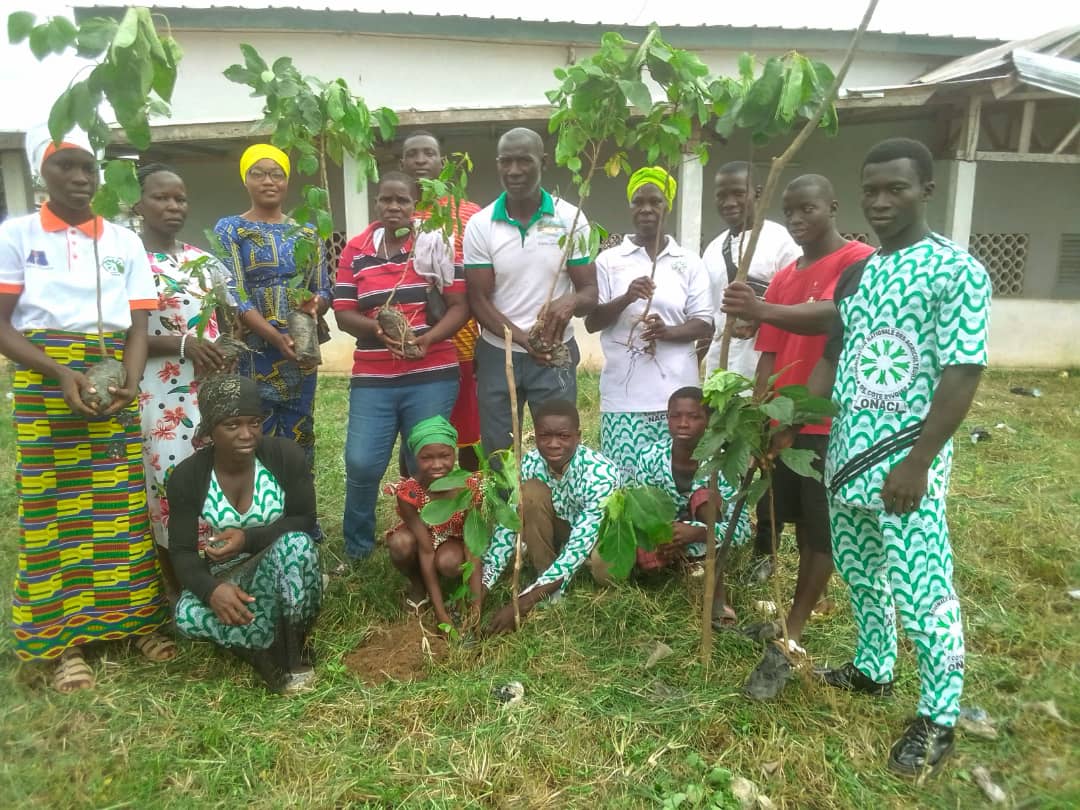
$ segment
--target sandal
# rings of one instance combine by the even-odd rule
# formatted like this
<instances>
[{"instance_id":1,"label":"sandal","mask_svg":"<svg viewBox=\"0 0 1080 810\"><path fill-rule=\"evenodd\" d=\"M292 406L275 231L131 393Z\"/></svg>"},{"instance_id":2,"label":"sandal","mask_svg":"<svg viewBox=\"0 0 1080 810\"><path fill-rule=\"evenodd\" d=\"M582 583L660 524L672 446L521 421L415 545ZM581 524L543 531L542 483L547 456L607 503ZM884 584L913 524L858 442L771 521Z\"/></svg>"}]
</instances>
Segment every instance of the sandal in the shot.
<instances>
[{"instance_id":1,"label":"sandal","mask_svg":"<svg viewBox=\"0 0 1080 810\"><path fill-rule=\"evenodd\" d=\"M174 641L156 630L146 635L133 637L133 644L142 655L151 662L160 663L172 660L177 656L178 650Z\"/></svg>"},{"instance_id":2,"label":"sandal","mask_svg":"<svg viewBox=\"0 0 1080 810\"><path fill-rule=\"evenodd\" d=\"M82 654L82 650L78 646L69 648L63 652L55 667L52 684L54 689L61 694L68 694L81 689L92 689L95 685L93 673Z\"/></svg>"},{"instance_id":3,"label":"sandal","mask_svg":"<svg viewBox=\"0 0 1080 810\"><path fill-rule=\"evenodd\" d=\"M729 605L725 604L722 609L720 615L713 615L711 624L714 630L718 631L727 632L736 631L738 622L737 616L733 608Z\"/></svg>"}]
</instances>

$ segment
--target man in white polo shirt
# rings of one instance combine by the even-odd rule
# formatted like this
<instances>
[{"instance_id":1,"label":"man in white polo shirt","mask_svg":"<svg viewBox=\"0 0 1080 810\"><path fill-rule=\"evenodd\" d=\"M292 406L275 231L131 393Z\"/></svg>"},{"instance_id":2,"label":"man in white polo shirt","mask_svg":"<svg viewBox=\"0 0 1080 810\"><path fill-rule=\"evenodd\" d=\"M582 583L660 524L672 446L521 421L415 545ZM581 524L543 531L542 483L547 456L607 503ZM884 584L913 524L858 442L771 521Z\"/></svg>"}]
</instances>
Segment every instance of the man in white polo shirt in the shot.
<instances>
[{"instance_id":1,"label":"man in white polo shirt","mask_svg":"<svg viewBox=\"0 0 1080 810\"><path fill-rule=\"evenodd\" d=\"M505 375L504 325L511 329L514 370L519 407L529 404L531 411L546 400L576 401L576 370L580 355L569 322L572 316L586 316L597 304L596 270L586 249L589 230L587 219L572 204L552 196L541 187L541 172L546 160L542 138L534 131L518 127L506 133L498 142L497 167L505 191L495 202L473 215L466 226L463 251L469 304L483 331L475 351L482 444L486 454L510 447L512 442L509 392ZM558 277L545 318L543 338L546 345L564 344L572 360L569 367L553 367L551 355L530 347L528 336L546 303L557 273ZM567 238L572 247L564 272L561 263Z\"/></svg>"}]
</instances>

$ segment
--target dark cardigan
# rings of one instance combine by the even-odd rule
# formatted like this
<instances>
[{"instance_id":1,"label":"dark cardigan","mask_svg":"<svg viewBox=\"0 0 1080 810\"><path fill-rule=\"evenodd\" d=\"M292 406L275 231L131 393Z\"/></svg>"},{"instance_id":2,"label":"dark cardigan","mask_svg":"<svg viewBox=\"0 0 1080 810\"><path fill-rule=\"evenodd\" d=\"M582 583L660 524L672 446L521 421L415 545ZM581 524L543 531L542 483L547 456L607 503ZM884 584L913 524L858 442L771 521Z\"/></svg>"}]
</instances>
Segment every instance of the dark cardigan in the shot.
<instances>
[{"instance_id":1,"label":"dark cardigan","mask_svg":"<svg viewBox=\"0 0 1080 810\"><path fill-rule=\"evenodd\" d=\"M174 570L181 585L205 603L220 581L210 573L210 561L198 555L198 520L208 492L213 468L214 451L211 446L198 451L175 467L167 481L169 551ZM255 554L269 546L282 535L289 532L313 533L316 522L316 503L314 485L303 450L293 441L279 437L265 436L260 441L254 455L280 484L285 494L284 515L267 526L244 529L245 539L244 552Z\"/></svg>"}]
</instances>

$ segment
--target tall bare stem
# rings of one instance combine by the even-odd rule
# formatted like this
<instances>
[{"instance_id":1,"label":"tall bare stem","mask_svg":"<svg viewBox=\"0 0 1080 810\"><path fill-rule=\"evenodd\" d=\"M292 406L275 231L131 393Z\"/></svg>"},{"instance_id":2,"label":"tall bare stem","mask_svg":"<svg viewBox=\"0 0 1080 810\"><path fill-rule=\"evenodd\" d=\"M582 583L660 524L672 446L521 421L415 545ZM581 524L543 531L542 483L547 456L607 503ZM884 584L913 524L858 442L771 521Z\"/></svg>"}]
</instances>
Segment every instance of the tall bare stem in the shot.
<instances>
[{"instance_id":1,"label":"tall bare stem","mask_svg":"<svg viewBox=\"0 0 1080 810\"><path fill-rule=\"evenodd\" d=\"M876 9L878 0L870 0L862 19L850 42L843 61L828 92L812 118L808 120L792 142L780 156L773 158L763 192L756 205L760 211L766 210L776 192L782 172L817 128L825 112L834 102L850 67L858 44L869 24ZM763 216L757 216L746 249L741 254L735 280L740 282L746 279L764 220ZM728 364L730 345L735 319L727 319L721 342L719 368L726 369Z\"/></svg>"},{"instance_id":2,"label":"tall bare stem","mask_svg":"<svg viewBox=\"0 0 1080 810\"><path fill-rule=\"evenodd\" d=\"M522 459L521 432L516 389L516 381L513 365L512 335L509 327L504 324L505 372L510 401L513 451L517 474L513 477L516 482L519 523L519 530L516 535L514 565L512 577L512 599L515 629L520 629L520 610L519 606L520 588L520 575L522 564L523 535L525 524L524 506L520 476Z\"/></svg>"}]
</instances>

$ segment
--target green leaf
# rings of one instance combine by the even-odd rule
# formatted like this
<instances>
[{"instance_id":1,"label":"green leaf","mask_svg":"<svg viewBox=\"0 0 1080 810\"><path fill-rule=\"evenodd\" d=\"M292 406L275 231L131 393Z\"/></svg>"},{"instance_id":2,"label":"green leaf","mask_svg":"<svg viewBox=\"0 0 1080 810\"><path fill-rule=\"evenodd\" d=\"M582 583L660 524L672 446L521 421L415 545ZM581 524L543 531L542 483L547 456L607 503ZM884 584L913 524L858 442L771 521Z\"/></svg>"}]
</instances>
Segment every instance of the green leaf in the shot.
<instances>
[{"instance_id":1,"label":"green leaf","mask_svg":"<svg viewBox=\"0 0 1080 810\"><path fill-rule=\"evenodd\" d=\"M773 399L761 405L760 409L763 413L785 426L792 425L795 411L795 404L793 400L784 396L778 396Z\"/></svg>"},{"instance_id":2,"label":"green leaf","mask_svg":"<svg viewBox=\"0 0 1080 810\"><path fill-rule=\"evenodd\" d=\"M53 104L48 119L48 127L53 143L59 143L73 127L75 122L73 91L69 90L62 93Z\"/></svg>"},{"instance_id":3,"label":"green leaf","mask_svg":"<svg viewBox=\"0 0 1080 810\"><path fill-rule=\"evenodd\" d=\"M644 83L639 80L631 81L619 79L617 83L627 100L631 105L643 111L647 111L651 109L652 105L652 99L650 91Z\"/></svg>"},{"instance_id":4,"label":"green leaf","mask_svg":"<svg viewBox=\"0 0 1080 810\"><path fill-rule=\"evenodd\" d=\"M597 553L609 565L609 573L616 578L624 578L628 576L636 560L637 541L633 526L629 519L619 518L612 519L605 515L598 533Z\"/></svg>"},{"instance_id":5,"label":"green leaf","mask_svg":"<svg viewBox=\"0 0 1080 810\"><path fill-rule=\"evenodd\" d=\"M243 43L239 46L244 58L246 68L256 75L261 74L269 68L266 63L253 46L249 44Z\"/></svg>"},{"instance_id":6,"label":"green leaf","mask_svg":"<svg viewBox=\"0 0 1080 810\"><path fill-rule=\"evenodd\" d=\"M464 469L458 468L441 478L437 479L430 484L428 488L428 492L446 492L461 488L466 486L468 479L472 473Z\"/></svg>"},{"instance_id":7,"label":"green leaf","mask_svg":"<svg viewBox=\"0 0 1080 810\"><path fill-rule=\"evenodd\" d=\"M472 501L472 494L470 490L463 490L452 497L446 498L434 499L422 508L420 515L421 519L430 526L440 525L450 520L454 513L466 509Z\"/></svg>"},{"instance_id":8,"label":"green leaf","mask_svg":"<svg viewBox=\"0 0 1080 810\"><path fill-rule=\"evenodd\" d=\"M755 479L747 489L746 498L746 503L743 510L751 510L767 492L771 484L770 478L762 476Z\"/></svg>"},{"instance_id":9,"label":"green leaf","mask_svg":"<svg viewBox=\"0 0 1080 810\"><path fill-rule=\"evenodd\" d=\"M41 24L34 27L29 34L29 46L34 56L40 61L50 54L51 50L51 45L49 39L49 28L48 24Z\"/></svg>"},{"instance_id":10,"label":"green leaf","mask_svg":"<svg viewBox=\"0 0 1080 810\"><path fill-rule=\"evenodd\" d=\"M93 198L91 204L92 209L94 213L107 219L115 218L120 213L121 207L120 201L115 189L107 185L102 185L98 189ZM186 392L188 389L186 386L181 390Z\"/></svg>"},{"instance_id":11,"label":"green leaf","mask_svg":"<svg viewBox=\"0 0 1080 810\"><path fill-rule=\"evenodd\" d=\"M813 467L813 463L817 457L816 451L809 449L798 449L790 447L781 451L779 458L786 466L799 475L821 481L821 474Z\"/></svg>"},{"instance_id":12,"label":"green leaf","mask_svg":"<svg viewBox=\"0 0 1080 810\"><path fill-rule=\"evenodd\" d=\"M496 518L499 524L512 531L516 532L521 530L521 523L520 516L516 508L509 504L500 501L495 504L495 512Z\"/></svg>"},{"instance_id":13,"label":"green leaf","mask_svg":"<svg viewBox=\"0 0 1080 810\"><path fill-rule=\"evenodd\" d=\"M151 133L148 119L144 110L140 109L127 120L120 120L126 136L133 146L140 151L148 149L151 142Z\"/></svg>"},{"instance_id":14,"label":"green leaf","mask_svg":"<svg viewBox=\"0 0 1080 810\"><path fill-rule=\"evenodd\" d=\"M805 58L796 54L786 69L783 81L783 88L779 105L777 109L777 115L783 121L789 124L794 120L797 112L803 101L803 74Z\"/></svg>"},{"instance_id":15,"label":"green leaf","mask_svg":"<svg viewBox=\"0 0 1080 810\"><path fill-rule=\"evenodd\" d=\"M138 35L139 25L139 16L137 8L133 7L128 7L126 12L119 25L112 44L115 49L125 49L130 47L135 44Z\"/></svg>"},{"instance_id":16,"label":"green leaf","mask_svg":"<svg viewBox=\"0 0 1080 810\"><path fill-rule=\"evenodd\" d=\"M93 18L81 23L76 40L77 54L84 58L97 58L106 51L113 40L118 29L118 23L110 18Z\"/></svg>"},{"instance_id":17,"label":"green leaf","mask_svg":"<svg viewBox=\"0 0 1080 810\"><path fill-rule=\"evenodd\" d=\"M258 75L239 64L234 64L225 69L223 74L226 78L235 83L253 86Z\"/></svg>"},{"instance_id":18,"label":"green leaf","mask_svg":"<svg viewBox=\"0 0 1080 810\"><path fill-rule=\"evenodd\" d=\"M12 13L8 17L8 36L10 44L19 44L29 36L34 27L35 19L35 15L29 12L23 11L17 11Z\"/></svg>"},{"instance_id":19,"label":"green leaf","mask_svg":"<svg viewBox=\"0 0 1080 810\"><path fill-rule=\"evenodd\" d=\"M650 486L637 486L624 489L625 507L625 515L630 520L640 544L647 549L651 549L660 544L670 542L673 531L672 524L676 516L676 507L674 502L666 492Z\"/></svg>"},{"instance_id":20,"label":"green leaf","mask_svg":"<svg viewBox=\"0 0 1080 810\"><path fill-rule=\"evenodd\" d=\"M51 50L55 53L60 54L70 46L75 44L78 30L70 20L62 16L56 16L49 22L48 39Z\"/></svg>"},{"instance_id":21,"label":"green leaf","mask_svg":"<svg viewBox=\"0 0 1080 810\"><path fill-rule=\"evenodd\" d=\"M297 162L297 169L300 174L307 175L314 175L318 172L319 166L318 157L314 154L306 154Z\"/></svg>"},{"instance_id":22,"label":"green leaf","mask_svg":"<svg viewBox=\"0 0 1080 810\"><path fill-rule=\"evenodd\" d=\"M107 161L104 168L104 174L105 184L114 189L119 199L124 203L131 204L138 202L141 196L141 192L136 173L135 163L130 160L119 159Z\"/></svg>"},{"instance_id":23,"label":"green leaf","mask_svg":"<svg viewBox=\"0 0 1080 810\"><path fill-rule=\"evenodd\" d=\"M466 547L475 557L482 557L489 545L491 533L480 511L475 509L470 509L465 516L463 536Z\"/></svg>"},{"instance_id":24,"label":"green leaf","mask_svg":"<svg viewBox=\"0 0 1080 810\"><path fill-rule=\"evenodd\" d=\"M177 71L176 67L160 60L155 60L153 64L153 76L151 86L154 92L162 99L167 102L171 100L174 89L177 76Z\"/></svg>"},{"instance_id":25,"label":"green leaf","mask_svg":"<svg viewBox=\"0 0 1080 810\"><path fill-rule=\"evenodd\" d=\"M754 77L754 58L752 54L745 52L738 57L738 68L740 77L743 81L748 83L753 81Z\"/></svg>"}]
</instances>

